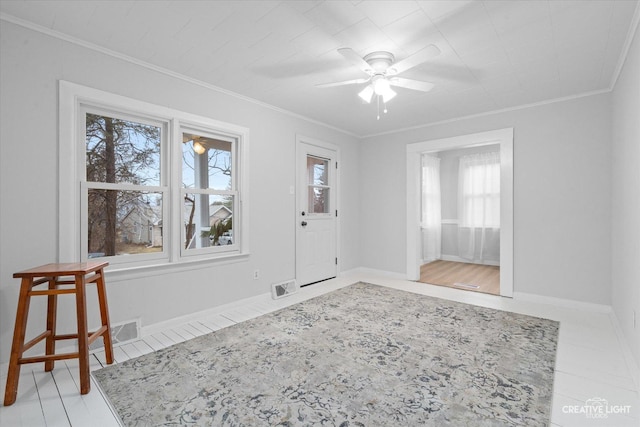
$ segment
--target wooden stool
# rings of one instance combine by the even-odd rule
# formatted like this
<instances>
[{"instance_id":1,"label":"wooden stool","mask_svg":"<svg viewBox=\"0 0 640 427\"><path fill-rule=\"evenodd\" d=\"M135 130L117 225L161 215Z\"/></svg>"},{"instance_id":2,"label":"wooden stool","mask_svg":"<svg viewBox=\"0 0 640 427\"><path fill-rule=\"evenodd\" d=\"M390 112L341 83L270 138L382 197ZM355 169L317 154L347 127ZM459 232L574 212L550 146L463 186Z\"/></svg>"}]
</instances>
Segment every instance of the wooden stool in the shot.
<instances>
[{"instance_id":1,"label":"wooden stool","mask_svg":"<svg viewBox=\"0 0 640 427\"><path fill-rule=\"evenodd\" d=\"M16 399L21 364L45 362L45 371L51 371L54 367L54 361L75 358L79 358L81 394L86 394L90 391L89 360L89 345L99 337L103 336L106 360L108 364L113 363L113 351L103 268L108 266L108 262L92 262L57 264L49 264L16 273L12 277L22 279L18 303L12 348L10 358L4 404L6 406L12 405ZM76 294L77 334L56 335L56 322L57 296L63 294ZM46 331L25 344L25 335L31 296L48 296ZM102 326L95 332L88 332L86 306L86 284L94 282L97 286L101 321ZM55 341L69 339L78 339L78 352L59 354L55 354ZM23 357L24 352L46 338L45 355L32 357ZM48 290L34 290L35 287L48 282ZM73 276L73 279L60 280L61 278Z\"/></svg>"}]
</instances>

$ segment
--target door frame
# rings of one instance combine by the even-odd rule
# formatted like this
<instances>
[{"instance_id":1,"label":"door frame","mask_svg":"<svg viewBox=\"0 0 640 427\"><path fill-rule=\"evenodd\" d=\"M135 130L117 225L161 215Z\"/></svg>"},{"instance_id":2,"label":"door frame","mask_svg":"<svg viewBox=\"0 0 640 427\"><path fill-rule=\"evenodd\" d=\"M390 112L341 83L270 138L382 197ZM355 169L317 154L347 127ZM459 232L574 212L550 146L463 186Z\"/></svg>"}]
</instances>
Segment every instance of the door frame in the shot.
<instances>
[{"instance_id":1,"label":"door frame","mask_svg":"<svg viewBox=\"0 0 640 427\"><path fill-rule=\"evenodd\" d=\"M505 128L496 130L408 144L406 148L407 211L406 209L407 276L407 280L418 280L420 276L421 254L421 241L418 237L420 233L420 179L421 155L424 153L499 143L500 147L500 183L501 187L500 208L501 221L500 228L500 296L513 297L514 268L513 263L514 256L513 201L513 128Z\"/></svg>"},{"instance_id":2,"label":"door frame","mask_svg":"<svg viewBox=\"0 0 640 427\"><path fill-rule=\"evenodd\" d=\"M306 191L306 189L300 188L300 180L298 179L302 171L303 165L299 164L300 153L302 149L301 144L315 146L335 153L335 159L337 166L335 173L335 209L338 213L335 218L336 222L335 233L335 251L337 259L336 268L336 277L340 274L341 268L341 255L340 250L341 244L340 240L341 232L340 198L341 190L340 186L341 180L340 178L341 174L340 148L334 144L300 134L296 134L295 161L295 199L294 203L295 209L294 219L295 253L295 276L297 281L300 276L298 269L298 260L299 256L298 237L299 230L298 225L300 218L298 202L299 202L300 191Z\"/></svg>"}]
</instances>

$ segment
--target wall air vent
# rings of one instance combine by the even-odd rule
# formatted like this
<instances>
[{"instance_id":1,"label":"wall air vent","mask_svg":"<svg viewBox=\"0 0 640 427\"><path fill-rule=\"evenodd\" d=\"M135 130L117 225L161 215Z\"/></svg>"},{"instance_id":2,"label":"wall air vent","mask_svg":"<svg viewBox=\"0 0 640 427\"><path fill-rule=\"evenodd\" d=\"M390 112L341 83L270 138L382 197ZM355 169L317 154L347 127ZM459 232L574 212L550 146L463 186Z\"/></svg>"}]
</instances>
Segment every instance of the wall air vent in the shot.
<instances>
[{"instance_id":1,"label":"wall air vent","mask_svg":"<svg viewBox=\"0 0 640 427\"><path fill-rule=\"evenodd\" d=\"M111 324L112 339L112 343L114 346L123 344L140 338L140 319L126 321L121 323ZM90 345L90 351L99 350L104 348L104 343L102 338L99 338Z\"/></svg>"},{"instance_id":2,"label":"wall air vent","mask_svg":"<svg viewBox=\"0 0 640 427\"><path fill-rule=\"evenodd\" d=\"M272 295L273 299L278 299L289 295L297 292L298 288L297 284L296 284L295 280L290 280L280 283L272 284Z\"/></svg>"}]
</instances>

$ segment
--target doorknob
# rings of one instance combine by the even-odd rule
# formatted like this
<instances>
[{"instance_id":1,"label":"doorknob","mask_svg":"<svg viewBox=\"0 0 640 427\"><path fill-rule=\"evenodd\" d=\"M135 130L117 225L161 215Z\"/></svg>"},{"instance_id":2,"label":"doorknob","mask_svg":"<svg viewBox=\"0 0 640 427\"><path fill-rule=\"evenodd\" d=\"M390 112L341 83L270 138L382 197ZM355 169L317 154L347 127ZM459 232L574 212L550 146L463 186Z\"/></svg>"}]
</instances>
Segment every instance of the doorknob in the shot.
<instances>
[{"instance_id":1,"label":"doorknob","mask_svg":"<svg viewBox=\"0 0 640 427\"><path fill-rule=\"evenodd\" d=\"M306 225L307 227L307 222L306 221L302 221L301 224L301 226L305 227Z\"/></svg>"}]
</instances>

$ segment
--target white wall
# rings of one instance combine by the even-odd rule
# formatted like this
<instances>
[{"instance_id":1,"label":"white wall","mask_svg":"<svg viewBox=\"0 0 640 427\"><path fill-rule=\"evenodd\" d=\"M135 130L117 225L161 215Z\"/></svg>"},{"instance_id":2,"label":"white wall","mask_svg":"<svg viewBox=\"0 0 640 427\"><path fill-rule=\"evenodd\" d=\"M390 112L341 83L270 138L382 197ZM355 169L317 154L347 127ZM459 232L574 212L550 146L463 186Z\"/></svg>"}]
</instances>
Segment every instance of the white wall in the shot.
<instances>
[{"instance_id":1,"label":"white wall","mask_svg":"<svg viewBox=\"0 0 640 427\"><path fill-rule=\"evenodd\" d=\"M609 305L611 298L610 222L611 218L610 195L610 135L611 127L609 93L489 115L364 139L361 151L361 210L366 213L361 222L362 266L406 274L405 209L406 203L405 144L511 127L514 129L514 291ZM392 218L386 218L384 210L378 209L381 205L394 207L397 212Z\"/></svg>"},{"instance_id":2,"label":"white wall","mask_svg":"<svg viewBox=\"0 0 640 427\"><path fill-rule=\"evenodd\" d=\"M640 36L637 30L612 97L613 117L612 162L612 306L635 357L636 363L640 367ZM636 314L636 329L633 328L633 309Z\"/></svg>"},{"instance_id":3,"label":"white wall","mask_svg":"<svg viewBox=\"0 0 640 427\"><path fill-rule=\"evenodd\" d=\"M340 213L341 229L340 264L342 271L359 267L359 199L355 197L359 184L359 141L355 138L322 126L119 59L3 21L0 27L0 108L2 124L0 138L0 362L8 362L19 284L11 273L42 264L57 261L58 187L58 100L57 87L60 79L250 128L250 257L248 261L206 267L194 270L115 281L107 277L110 310L113 322L141 317L143 326L270 291L271 283L293 278L295 274L295 200L288 190L295 182L295 137L297 133L336 144L341 148L341 174ZM32 306L29 334L40 332L44 319L44 298L35 298ZM62 303L61 330L73 329L71 301ZM254 269L260 269L260 280L252 280Z\"/></svg>"}]
</instances>

